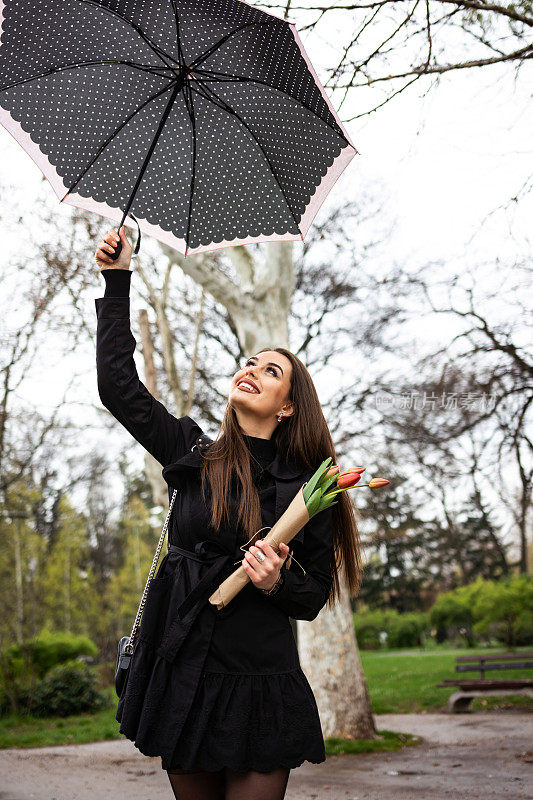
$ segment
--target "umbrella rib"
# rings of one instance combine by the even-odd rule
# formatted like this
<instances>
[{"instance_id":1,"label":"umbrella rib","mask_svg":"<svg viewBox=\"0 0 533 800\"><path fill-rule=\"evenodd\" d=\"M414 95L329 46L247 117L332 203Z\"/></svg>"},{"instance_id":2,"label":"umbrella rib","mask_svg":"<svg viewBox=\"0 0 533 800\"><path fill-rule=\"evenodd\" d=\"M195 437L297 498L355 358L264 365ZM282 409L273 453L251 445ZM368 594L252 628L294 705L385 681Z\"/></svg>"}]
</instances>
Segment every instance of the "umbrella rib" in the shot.
<instances>
[{"instance_id":1,"label":"umbrella rib","mask_svg":"<svg viewBox=\"0 0 533 800\"><path fill-rule=\"evenodd\" d=\"M159 138L161 134L175 99L183 87L183 82L182 84L179 79L172 82L173 88L173 92L166 105L154 136L146 155L136 182L134 186L124 210L122 218L118 229L119 231L131 207L136 194L142 180L143 176Z\"/></svg>"},{"instance_id":2,"label":"umbrella rib","mask_svg":"<svg viewBox=\"0 0 533 800\"><path fill-rule=\"evenodd\" d=\"M203 63L208 58L231 37L251 26L256 25L263 25L270 24L269 22L257 21L255 22L246 23L238 28L230 32L223 37L219 41L214 43L209 49L199 56L189 65L192 70L197 64Z\"/></svg>"},{"instance_id":3,"label":"umbrella rib","mask_svg":"<svg viewBox=\"0 0 533 800\"><path fill-rule=\"evenodd\" d=\"M183 52L180 35L180 28L179 15L176 4L175 0L171 0L171 3L174 14L175 19L176 31L177 44L180 63L180 67L183 67L185 64L185 58Z\"/></svg>"},{"instance_id":4,"label":"umbrella rib","mask_svg":"<svg viewBox=\"0 0 533 800\"><path fill-rule=\"evenodd\" d=\"M175 64L177 63L174 58L161 49L157 44L150 39L146 34L137 24L126 18L121 14L115 10L96 2L95 0L76 0L79 2L86 3L101 10L108 12L124 22L135 30L165 65L167 67L171 66L165 62L163 56L167 58Z\"/></svg>"},{"instance_id":5,"label":"umbrella rib","mask_svg":"<svg viewBox=\"0 0 533 800\"><path fill-rule=\"evenodd\" d=\"M13 88L24 83L44 77L65 70L88 66L112 64L116 65L120 64L132 67L141 71L146 71L164 78L164 76L152 70L161 69L160 67L152 67L149 65L141 65L130 61L114 59L105 59L107 60L79 62L52 68L44 72L36 74L4 86L0 87L0 92Z\"/></svg>"},{"instance_id":6,"label":"umbrella rib","mask_svg":"<svg viewBox=\"0 0 533 800\"><path fill-rule=\"evenodd\" d=\"M116 129L101 146L97 153L91 160L85 169L71 185L61 201L62 202L72 191L88 171L100 155L115 137L131 120L138 113L150 102L156 99L160 96L176 83L176 81L172 80L164 87L150 97L145 101L131 114Z\"/></svg>"},{"instance_id":7,"label":"umbrella rib","mask_svg":"<svg viewBox=\"0 0 533 800\"><path fill-rule=\"evenodd\" d=\"M196 71L202 76L207 75L207 80L209 80L209 75L214 75L213 81L222 83L231 82L251 82L265 86L283 94L302 106L308 110L322 122L332 129L340 137L349 144L344 135L337 130L331 123L324 119L315 111L305 103L294 97L285 91L265 81L259 79L241 76L233 76L229 74L210 70L201 69ZM220 79L218 76L224 76Z\"/></svg>"},{"instance_id":8,"label":"umbrella rib","mask_svg":"<svg viewBox=\"0 0 533 800\"><path fill-rule=\"evenodd\" d=\"M223 100L209 87L202 83L197 84L214 95L216 99L214 101L211 97L203 95L208 100L229 113L234 115L239 121L248 131L261 151L275 180L280 190L287 207L300 233L299 222L296 218L274 169L263 147L253 132L239 114ZM190 86L192 90L195 91L194 87Z\"/></svg>"},{"instance_id":9,"label":"umbrella rib","mask_svg":"<svg viewBox=\"0 0 533 800\"><path fill-rule=\"evenodd\" d=\"M196 161L197 141L194 108L190 82L186 82L184 96L191 123L193 144L192 165L192 173L190 185L187 226L185 244L186 242L185 253L186 257L189 246L190 234L192 215L192 205L195 185L196 171Z\"/></svg>"}]
</instances>

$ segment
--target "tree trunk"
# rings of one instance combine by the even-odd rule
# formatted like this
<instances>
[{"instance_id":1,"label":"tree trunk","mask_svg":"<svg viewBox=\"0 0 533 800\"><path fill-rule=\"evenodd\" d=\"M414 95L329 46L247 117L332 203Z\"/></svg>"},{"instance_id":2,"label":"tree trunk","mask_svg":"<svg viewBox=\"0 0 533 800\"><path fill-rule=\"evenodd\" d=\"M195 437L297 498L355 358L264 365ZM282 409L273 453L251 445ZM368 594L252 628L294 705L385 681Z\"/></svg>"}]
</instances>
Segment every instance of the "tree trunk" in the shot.
<instances>
[{"instance_id":1,"label":"tree trunk","mask_svg":"<svg viewBox=\"0 0 533 800\"><path fill-rule=\"evenodd\" d=\"M347 588L341 584L341 600L331 609L323 608L314 621L298 621L299 650L302 666L315 694L325 737L337 737L345 739L372 739L377 737L369 697L354 630L352 613Z\"/></svg>"},{"instance_id":2,"label":"tree trunk","mask_svg":"<svg viewBox=\"0 0 533 800\"><path fill-rule=\"evenodd\" d=\"M64 574L64 619L65 629L69 634L71 631L71 563L70 548L67 544L66 548Z\"/></svg>"},{"instance_id":3,"label":"tree trunk","mask_svg":"<svg viewBox=\"0 0 533 800\"><path fill-rule=\"evenodd\" d=\"M16 584L17 606L17 613L15 630L17 643L21 644L23 640L24 614L23 584L22 569L21 539L20 526L20 522L18 519L14 526L15 571Z\"/></svg>"},{"instance_id":4,"label":"tree trunk","mask_svg":"<svg viewBox=\"0 0 533 800\"><path fill-rule=\"evenodd\" d=\"M135 524L133 537L134 551L134 569L136 584L136 588L137 594L141 595L143 589L141 563L140 548L140 533L138 524Z\"/></svg>"},{"instance_id":5,"label":"tree trunk","mask_svg":"<svg viewBox=\"0 0 533 800\"><path fill-rule=\"evenodd\" d=\"M154 397L158 399L156 371L154 360L154 347L147 310L142 308L139 312L139 323L143 358L144 362L145 384L147 388ZM168 505L168 493L167 486L162 476L161 465L146 451L145 458L145 474L151 488L154 502L166 509Z\"/></svg>"}]
</instances>

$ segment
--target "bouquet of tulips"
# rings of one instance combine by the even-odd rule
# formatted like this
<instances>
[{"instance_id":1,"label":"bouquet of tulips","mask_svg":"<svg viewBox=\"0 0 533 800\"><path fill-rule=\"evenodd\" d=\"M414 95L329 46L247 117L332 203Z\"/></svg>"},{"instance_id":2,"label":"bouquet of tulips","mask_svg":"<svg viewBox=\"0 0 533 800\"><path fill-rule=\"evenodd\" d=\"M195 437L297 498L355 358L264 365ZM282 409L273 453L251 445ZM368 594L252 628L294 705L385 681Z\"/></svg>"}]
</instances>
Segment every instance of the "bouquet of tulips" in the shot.
<instances>
[{"instance_id":1,"label":"bouquet of tulips","mask_svg":"<svg viewBox=\"0 0 533 800\"><path fill-rule=\"evenodd\" d=\"M318 468L309 482L303 485L302 492L310 518L328 507L337 503L334 496L347 489L355 487L365 469L364 467L355 467L339 473L338 466L328 466L332 457L328 457ZM378 488L390 484L388 480L380 478L370 479L368 484L359 484L371 488ZM329 490L334 483L336 488Z\"/></svg>"},{"instance_id":2,"label":"bouquet of tulips","mask_svg":"<svg viewBox=\"0 0 533 800\"><path fill-rule=\"evenodd\" d=\"M313 516L338 502L334 497L342 491L355 487L358 483L365 468L353 468L339 473L338 465L330 466L331 457L327 457L317 469L309 481L303 484L285 511L276 522L263 541L271 545L275 552L279 552L279 545L282 541L287 544ZM227 605L230 601L250 580L241 564L226 580L221 583L214 593L209 597L209 601L219 609ZM376 477L367 484L358 484L374 489L390 484L388 480Z\"/></svg>"}]
</instances>

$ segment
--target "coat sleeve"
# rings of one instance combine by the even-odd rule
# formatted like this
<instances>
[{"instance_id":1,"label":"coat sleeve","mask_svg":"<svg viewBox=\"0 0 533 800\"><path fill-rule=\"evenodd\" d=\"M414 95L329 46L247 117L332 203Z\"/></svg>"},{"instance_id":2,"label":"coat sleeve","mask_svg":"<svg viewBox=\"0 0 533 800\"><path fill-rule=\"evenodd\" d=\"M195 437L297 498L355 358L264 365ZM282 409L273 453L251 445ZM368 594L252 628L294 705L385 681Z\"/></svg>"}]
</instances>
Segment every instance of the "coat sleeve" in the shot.
<instances>
[{"instance_id":1,"label":"coat sleeve","mask_svg":"<svg viewBox=\"0 0 533 800\"><path fill-rule=\"evenodd\" d=\"M266 599L295 619L314 620L328 599L333 579L333 508L329 507L311 518L304 528L304 537L302 542L295 542L292 548L296 559L300 562L306 571L305 575L297 564L291 564L290 570L283 565L281 569L284 579L280 590L272 595L264 595Z\"/></svg>"},{"instance_id":2,"label":"coat sleeve","mask_svg":"<svg viewBox=\"0 0 533 800\"><path fill-rule=\"evenodd\" d=\"M105 296L95 300L97 317L96 358L98 391L102 403L125 428L163 467L185 455L190 449L197 437L203 433L199 425L188 416L178 418L171 414L148 390L139 378L133 356L137 344L130 328L130 300L128 296Z\"/></svg>"}]
</instances>

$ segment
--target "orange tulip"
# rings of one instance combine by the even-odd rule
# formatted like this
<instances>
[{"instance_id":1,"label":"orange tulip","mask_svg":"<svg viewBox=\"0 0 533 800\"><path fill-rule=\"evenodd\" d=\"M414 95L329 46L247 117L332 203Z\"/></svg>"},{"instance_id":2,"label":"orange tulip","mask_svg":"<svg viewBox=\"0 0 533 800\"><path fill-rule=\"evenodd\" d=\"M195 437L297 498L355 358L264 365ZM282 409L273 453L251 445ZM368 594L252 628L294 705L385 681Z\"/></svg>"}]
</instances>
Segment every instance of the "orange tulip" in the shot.
<instances>
[{"instance_id":1,"label":"orange tulip","mask_svg":"<svg viewBox=\"0 0 533 800\"><path fill-rule=\"evenodd\" d=\"M343 473L337 480L337 485L339 489L344 489L352 487L361 479L361 474L358 472L352 472Z\"/></svg>"},{"instance_id":2,"label":"orange tulip","mask_svg":"<svg viewBox=\"0 0 533 800\"><path fill-rule=\"evenodd\" d=\"M367 468L361 467L354 467L339 473L339 477L349 474L357 473L361 474Z\"/></svg>"},{"instance_id":3,"label":"orange tulip","mask_svg":"<svg viewBox=\"0 0 533 800\"><path fill-rule=\"evenodd\" d=\"M379 488L386 485L390 483L388 480L380 478L374 478L369 481L368 487L373 488Z\"/></svg>"},{"instance_id":4,"label":"orange tulip","mask_svg":"<svg viewBox=\"0 0 533 800\"><path fill-rule=\"evenodd\" d=\"M338 472L339 468L337 465L333 465L335 466L330 467L325 474L324 479L324 480L328 480L332 477Z\"/></svg>"}]
</instances>

